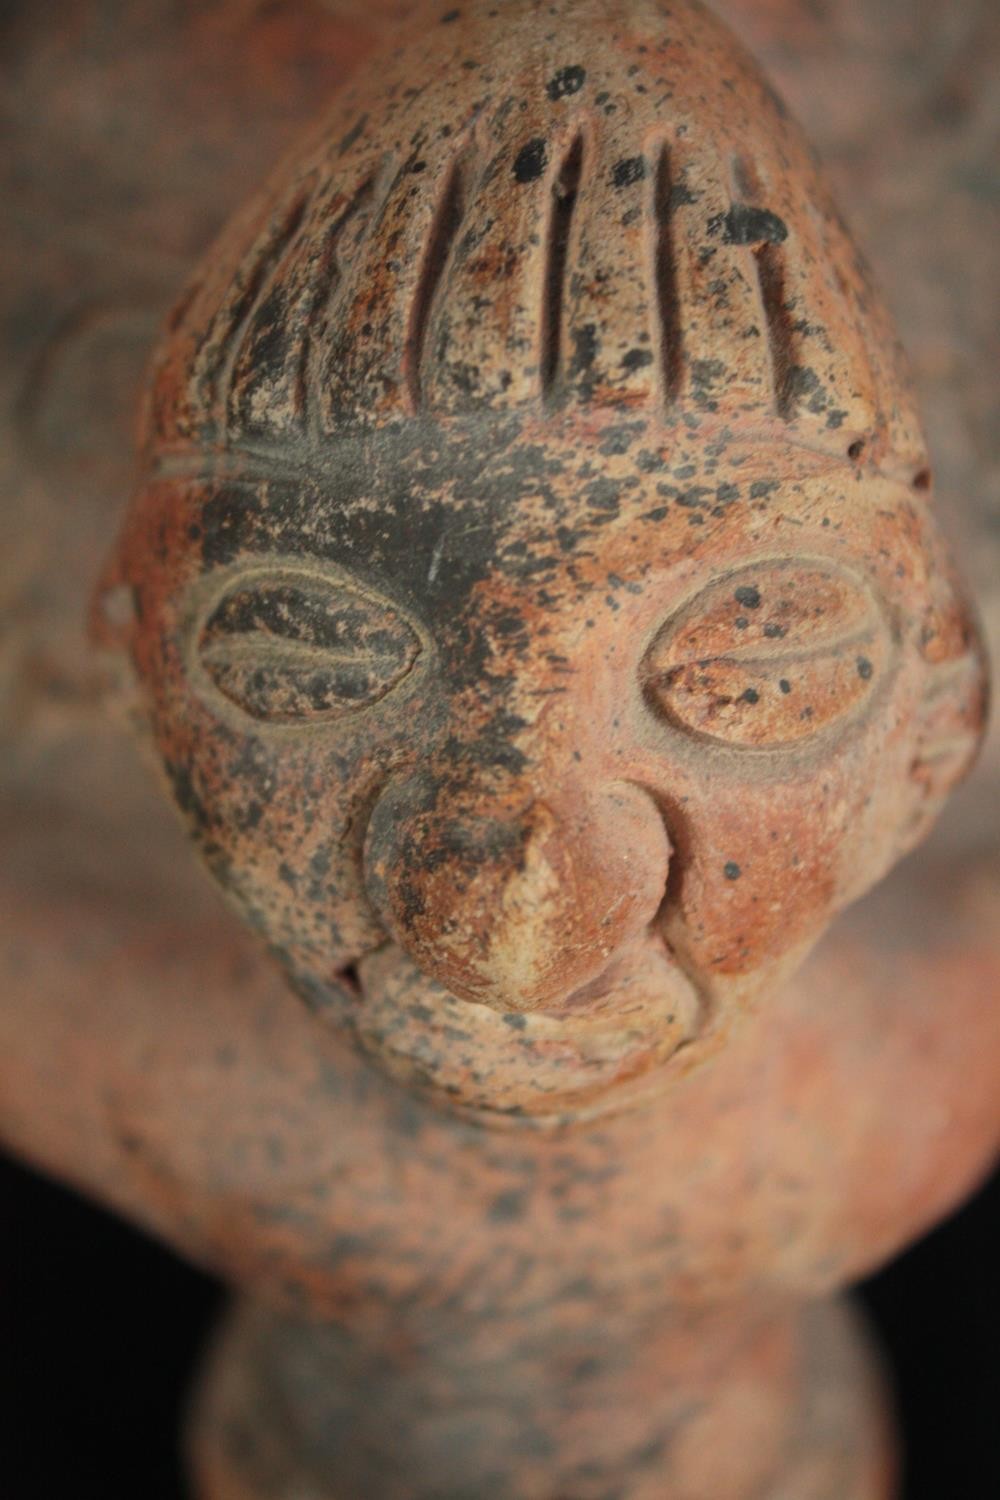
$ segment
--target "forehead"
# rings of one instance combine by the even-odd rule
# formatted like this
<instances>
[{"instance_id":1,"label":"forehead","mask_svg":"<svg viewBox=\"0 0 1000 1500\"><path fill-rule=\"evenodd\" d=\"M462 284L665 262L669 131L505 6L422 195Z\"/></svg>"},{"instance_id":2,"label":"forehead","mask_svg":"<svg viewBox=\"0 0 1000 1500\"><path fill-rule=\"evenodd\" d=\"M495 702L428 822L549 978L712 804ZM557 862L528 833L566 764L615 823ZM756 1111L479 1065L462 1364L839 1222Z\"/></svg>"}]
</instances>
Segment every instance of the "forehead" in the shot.
<instances>
[{"instance_id":1,"label":"forehead","mask_svg":"<svg viewBox=\"0 0 1000 1500\"><path fill-rule=\"evenodd\" d=\"M314 455L237 456L216 476L156 480L145 489L137 510L168 521L185 578L271 556L329 561L374 584L388 585L410 602L453 612L494 583L510 593L604 587L617 576L632 587L665 572L697 582L750 554L783 557L819 555L884 576L888 588L905 573L912 585L919 575L926 517L904 485L789 442L743 441L722 425L665 424L617 413L588 422L509 419L451 424L411 422L373 434L362 432Z\"/></svg>"}]
</instances>

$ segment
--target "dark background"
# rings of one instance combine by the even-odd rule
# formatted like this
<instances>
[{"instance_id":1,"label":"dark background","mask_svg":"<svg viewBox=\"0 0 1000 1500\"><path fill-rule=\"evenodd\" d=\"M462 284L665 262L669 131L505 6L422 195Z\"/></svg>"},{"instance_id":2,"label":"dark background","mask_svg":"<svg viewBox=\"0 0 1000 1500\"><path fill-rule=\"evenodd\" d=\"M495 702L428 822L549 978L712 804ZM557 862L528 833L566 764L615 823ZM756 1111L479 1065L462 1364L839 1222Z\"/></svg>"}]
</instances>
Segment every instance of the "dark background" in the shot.
<instances>
[{"instance_id":1,"label":"dark background","mask_svg":"<svg viewBox=\"0 0 1000 1500\"><path fill-rule=\"evenodd\" d=\"M220 1288L147 1238L75 1196L0 1157L0 1496L14 1500L186 1500L177 1446L186 1390L222 1299ZM860 1289L894 1377L907 1454L905 1500L996 1500L1000 1495L1000 1288L1000 1181L999 1176L963 1211Z\"/></svg>"}]
</instances>

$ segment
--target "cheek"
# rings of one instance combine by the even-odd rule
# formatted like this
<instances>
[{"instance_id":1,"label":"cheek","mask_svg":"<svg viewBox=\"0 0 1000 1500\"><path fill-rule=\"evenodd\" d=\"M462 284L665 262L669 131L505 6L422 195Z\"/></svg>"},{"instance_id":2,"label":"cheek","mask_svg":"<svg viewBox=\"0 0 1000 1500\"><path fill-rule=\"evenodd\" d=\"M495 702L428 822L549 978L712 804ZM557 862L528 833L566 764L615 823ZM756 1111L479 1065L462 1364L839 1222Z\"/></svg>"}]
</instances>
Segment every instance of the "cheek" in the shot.
<instances>
[{"instance_id":1,"label":"cheek","mask_svg":"<svg viewBox=\"0 0 1000 1500\"><path fill-rule=\"evenodd\" d=\"M281 948L296 971L325 975L382 941L384 934L374 917L364 891L360 844L373 791L365 778L335 784L329 774L302 767L288 780L278 781L270 798L253 787L233 805L239 818L249 804L250 823L233 827L225 882L246 913L252 914L269 942Z\"/></svg>"},{"instance_id":2,"label":"cheek","mask_svg":"<svg viewBox=\"0 0 1000 1500\"><path fill-rule=\"evenodd\" d=\"M156 746L175 800L213 875L244 917L269 942L285 950L299 967L346 962L381 938L365 900L360 872L360 847L368 810L384 771L371 757L306 736L296 745L294 732L254 734L214 716L192 689L168 644L164 650L165 669L154 685L153 721Z\"/></svg>"},{"instance_id":3,"label":"cheek","mask_svg":"<svg viewBox=\"0 0 1000 1500\"><path fill-rule=\"evenodd\" d=\"M681 933L688 954L708 974L741 974L777 960L819 935L842 902L864 808L865 792L843 770L829 769L796 781L753 781L751 775L731 784L718 783L690 796L679 813L676 836L680 866L674 881L669 919Z\"/></svg>"}]
</instances>

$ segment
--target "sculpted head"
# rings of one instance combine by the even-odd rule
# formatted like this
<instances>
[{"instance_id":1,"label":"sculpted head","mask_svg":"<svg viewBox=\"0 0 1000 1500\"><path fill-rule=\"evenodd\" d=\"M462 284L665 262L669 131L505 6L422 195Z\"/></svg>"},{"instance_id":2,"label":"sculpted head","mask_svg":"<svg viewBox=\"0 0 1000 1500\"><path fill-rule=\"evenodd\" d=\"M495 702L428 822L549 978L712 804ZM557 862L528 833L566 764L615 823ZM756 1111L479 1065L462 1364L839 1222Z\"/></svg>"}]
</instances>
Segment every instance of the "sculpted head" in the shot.
<instances>
[{"instance_id":1,"label":"sculpted head","mask_svg":"<svg viewBox=\"0 0 1000 1500\"><path fill-rule=\"evenodd\" d=\"M399 1074L468 1109L548 1114L597 1107L715 1045L733 1018L763 1006L840 908L870 886L920 836L972 756L981 715L982 675L974 637L935 529L926 456L886 320L795 128L727 34L695 5L629 0L614 24L596 0L445 12L369 69L272 185L226 232L171 322L157 359L147 413L144 474L106 583L132 586L129 648L171 789L215 876L308 1001Z\"/></svg>"}]
</instances>

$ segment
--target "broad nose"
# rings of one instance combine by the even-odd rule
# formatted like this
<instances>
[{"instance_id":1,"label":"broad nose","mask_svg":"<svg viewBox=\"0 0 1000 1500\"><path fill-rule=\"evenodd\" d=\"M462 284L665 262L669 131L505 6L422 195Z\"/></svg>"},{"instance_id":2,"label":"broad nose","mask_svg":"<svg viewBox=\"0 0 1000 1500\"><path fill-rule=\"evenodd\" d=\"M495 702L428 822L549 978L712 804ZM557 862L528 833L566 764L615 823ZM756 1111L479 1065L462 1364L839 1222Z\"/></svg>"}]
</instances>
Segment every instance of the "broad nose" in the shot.
<instances>
[{"instance_id":1,"label":"broad nose","mask_svg":"<svg viewBox=\"0 0 1000 1500\"><path fill-rule=\"evenodd\" d=\"M379 800L369 826L365 855L368 889L391 933L423 972L439 981L454 995L511 1011L550 1008L601 974L617 951L644 930L657 914L665 889L671 846L653 799L639 788L619 782L599 791L564 792L557 802L517 783L436 793L428 784L413 780L390 785Z\"/></svg>"}]
</instances>

